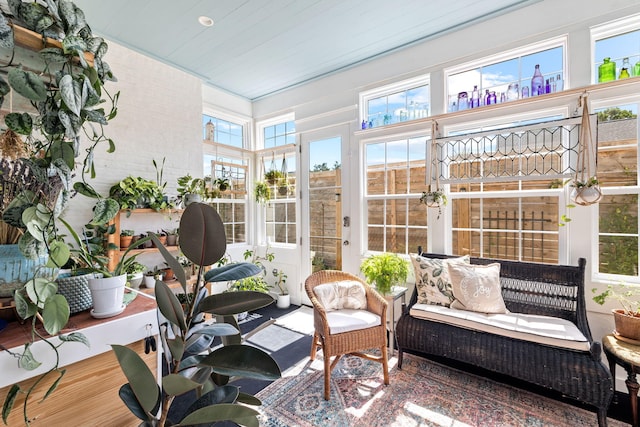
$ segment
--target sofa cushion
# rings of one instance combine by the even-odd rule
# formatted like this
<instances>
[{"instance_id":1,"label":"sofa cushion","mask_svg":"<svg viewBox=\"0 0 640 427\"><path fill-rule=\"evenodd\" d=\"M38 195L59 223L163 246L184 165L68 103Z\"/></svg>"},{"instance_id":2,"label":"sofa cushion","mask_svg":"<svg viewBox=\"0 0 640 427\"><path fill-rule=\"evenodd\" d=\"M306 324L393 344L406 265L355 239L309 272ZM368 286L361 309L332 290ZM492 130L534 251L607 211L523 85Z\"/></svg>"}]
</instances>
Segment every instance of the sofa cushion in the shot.
<instances>
[{"instance_id":1,"label":"sofa cushion","mask_svg":"<svg viewBox=\"0 0 640 427\"><path fill-rule=\"evenodd\" d=\"M485 313L506 313L507 311L501 292L500 279L500 263L494 263L487 265L455 264L448 264L448 270L455 300L450 306L454 308Z\"/></svg>"},{"instance_id":2,"label":"sofa cushion","mask_svg":"<svg viewBox=\"0 0 640 427\"><path fill-rule=\"evenodd\" d=\"M330 311L344 309L367 309L366 292L362 283L354 280L345 280L319 285L313 288L315 296L326 311Z\"/></svg>"},{"instance_id":3,"label":"sofa cushion","mask_svg":"<svg viewBox=\"0 0 640 427\"><path fill-rule=\"evenodd\" d=\"M327 320L329 325L330 333L335 334L358 330L364 329L381 325L381 320L380 316L366 310L350 309L343 309L339 310L335 310L327 313Z\"/></svg>"},{"instance_id":4,"label":"sofa cushion","mask_svg":"<svg viewBox=\"0 0 640 427\"><path fill-rule=\"evenodd\" d=\"M415 304L410 311L410 315L417 318L450 324L455 326L499 335L531 342L573 350L586 351L590 350L590 343L574 323L564 319L545 316L514 313L488 314L442 307L426 304Z\"/></svg>"},{"instance_id":5,"label":"sofa cushion","mask_svg":"<svg viewBox=\"0 0 640 427\"><path fill-rule=\"evenodd\" d=\"M414 267L416 282L418 303L440 305L448 307L454 299L449 276L447 265L464 263L469 264L470 260L469 256L465 256L457 258L441 259L423 257L416 254L411 254L411 259Z\"/></svg>"}]
</instances>

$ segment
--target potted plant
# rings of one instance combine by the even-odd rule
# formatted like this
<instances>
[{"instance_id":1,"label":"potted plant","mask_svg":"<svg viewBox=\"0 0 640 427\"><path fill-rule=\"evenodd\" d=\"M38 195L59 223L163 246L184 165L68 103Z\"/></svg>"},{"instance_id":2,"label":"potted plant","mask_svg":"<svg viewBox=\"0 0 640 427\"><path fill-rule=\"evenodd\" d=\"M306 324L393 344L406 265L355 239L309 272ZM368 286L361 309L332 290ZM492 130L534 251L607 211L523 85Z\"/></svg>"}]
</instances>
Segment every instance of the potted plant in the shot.
<instances>
[{"instance_id":1,"label":"potted plant","mask_svg":"<svg viewBox=\"0 0 640 427\"><path fill-rule=\"evenodd\" d=\"M122 229L120 233L120 248L125 249L129 247L132 242L133 237L135 233L135 231L130 229Z\"/></svg>"},{"instance_id":2,"label":"potted plant","mask_svg":"<svg viewBox=\"0 0 640 427\"><path fill-rule=\"evenodd\" d=\"M290 297L286 283L287 275L280 269L275 268L271 271L275 278L275 284L271 287L278 290L277 294L276 305L278 308L287 309L290 305Z\"/></svg>"},{"instance_id":3,"label":"potted plant","mask_svg":"<svg viewBox=\"0 0 640 427\"><path fill-rule=\"evenodd\" d=\"M220 192L224 192L230 188L230 182L228 178L218 178L214 180L213 184Z\"/></svg>"},{"instance_id":4,"label":"potted plant","mask_svg":"<svg viewBox=\"0 0 640 427\"><path fill-rule=\"evenodd\" d=\"M257 292L244 291L207 295L207 282L236 280L259 273L260 268L250 263L232 263L204 272L203 266L214 265L226 253L226 238L222 221L216 211L210 206L200 203L192 203L185 209L180 222L181 236L180 249L185 257L198 266L198 274L193 285L189 285L177 259L159 244L160 252L176 274L184 295L182 302L165 283L160 281L156 283L155 295L159 310L166 320L168 326L160 332L166 345L162 359L164 375L160 388L154 374L136 352L125 346L113 345L113 349L128 382L121 387L119 395L128 408L146 424L158 426L207 424L227 420L244 425L258 425L258 411L250 407L259 402L250 395L239 392L239 388L229 381L231 376L274 380L281 376L279 368L270 355L255 347L244 345L234 313L256 309L274 302L269 295ZM170 410L175 397L183 394L190 400L175 419L169 419ZM202 324L203 313L212 313L217 320L212 325ZM214 348L215 336L221 336L223 346Z\"/></svg>"},{"instance_id":5,"label":"potted plant","mask_svg":"<svg viewBox=\"0 0 640 427\"><path fill-rule=\"evenodd\" d=\"M143 282L146 288L153 289L158 281L163 281L163 273L156 267L152 270L150 270L145 273L143 278Z\"/></svg>"},{"instance_id":6,"label":"potted plant","mask_svg":"<svg viewBox=\"0 0 640 427\"><path fill-rule=\"evenodd\" d=\"M150 239L150 236L140 239L135 243L130 245L112 270L108 268L109 258L101 251L96 249L104 245L103 241L105 233L101 230L90 239L87 237L86 230L83 230L83 239L66 221L59 219L67 228L74 243L71 251L86 269L95 273L94 278L88 279L88 285L92 295L93 305L91 315L98 318L111 317L121 313L125 308L122 302L127 280L127 271L136 260L137 254L130 255L130 252Z\"/></svg>"},{"instance_id":7,"label":"potted plant","mask_svg":"<svg viewBox=\"0 0 640 427\"><path fill-rule=\"evenodd\" d=\"M618 302L622 308L612 310L614 318L615 328L614 334L629 339L640 342L640 291L636 286L632 286L621 283L615 285L609 284L605 291L598 293L598 288L593 288L592 292L597 294L592 298L598 304L603 305L608 298L612 298Z\"/></svg>"},{"instance_id":8,"label":"potted plant","mask_svg":"<svg viewBox=\"0 0 640 427\"><path fill-rule=\"evenodd\" d=\"M169 246L176 246L177 244L179 228L173 228L171 229L163 230L167 237L166 241L166 245Z\"/></svg>"},{"instance_id":9,"label":"potted plant","mask_svg":"<svg viewBox=\"0 0 640 427\"><path fill-rule=\"evenodd\" d=\"M156 182L140 177L128 176L112 186L109 192L110 197L117 201L120 205L122 209L130 210L140 208L152 208L158 210L165 209L171 207L169 203L165 200L165 196L161 188Z\"/></svg>"},{"instance_id":10,"label":"potted plant","mask_svg":"<svg viewBox=\"0 0 640 427\"><path fill-rule=\"evenodd\" d=\"M598 179L594 176L584 180L573 179L569 184L573 188L570 195L571 200L578 205L587 206L598 202L602 197L602 192L600 188Z\"/></svg>"},{"instance_id":11,"label":"potted plant","mask_svg":"<svg viewBox=\"0 0 640 427\"><path fill-rule=\"evenodd\" d=\"M260 204L267 204L271 198L271 190L269 186L265 181L259 181L254 183L254 197L256 202Z\"/></svg>"},{"instance_id":12,"label":"potted plant","mask_svg":"<svg viewBox=\"0 0 640 427\"><path fill-rule=\"evenodd\" d=\"M271 186L278 185L286 178L282 171L275 169L274 169L266 172L265 172L264 176L264 180Z\"/></svg>"},{"instance_id":13,"label":"potted plant","mask_svg":"<svg viewBox=\"0 0 640 427\"><path fill-rule=\"evenodd\" d=\"M143 273L146 269L146 266L136 261L128 265L126 269L128 283L130 287L137 290L142 283L143 279Z\"/></svg>"},{"instance_id":14,"label":"potted plant","mask_svg":"<svg viewBox=\"0 0 640 427\"><path fill-rule=\"evenodd\" d=\"M195 178L188 174L177 179L178 188L177 186L178 197L182 202L185 207L191 203L201 201L206 195L206 188L204 179L200 178Z\"/></svg>"},{"instance_id":15,"label":"potted plant","mask_svg":"<svg viewBox=\"0 0 640 427\"><path fill-rule=\"evenodd\" d=\"M365 259L361 264L360 269L369 283L375 286L376 289L385 296L392 290L393 286L402 285L405 283L409 272L409 262L394 253L381 253L383 254L373 255Z\"/></svg>"},{"instance_id":16,"label":"potted plant","mask_svg":"<svg viewBox=\"0 0 640 427\"><path fill-rule=\"evenodd\" d=\"M447 197L443 189L437 188L436 190L425 192L423 192L419 200L421 204L424 204L428 207L438 207L438 220L442 212L442 207L446 206L448 201Z\"/></svg>"}]
</instances>

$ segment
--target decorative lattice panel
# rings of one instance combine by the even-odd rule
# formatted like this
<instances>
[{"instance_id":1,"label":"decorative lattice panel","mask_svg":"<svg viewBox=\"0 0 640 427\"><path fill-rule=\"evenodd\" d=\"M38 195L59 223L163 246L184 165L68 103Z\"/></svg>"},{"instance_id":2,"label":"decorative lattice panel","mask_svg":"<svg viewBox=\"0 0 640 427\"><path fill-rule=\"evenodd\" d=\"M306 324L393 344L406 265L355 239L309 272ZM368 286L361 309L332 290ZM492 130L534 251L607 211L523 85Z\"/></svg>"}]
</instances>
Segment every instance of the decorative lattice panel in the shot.
<instances>
[{"instance_id":1,"label":"decorative lattice panel","mask_svg":"<svg viewBox=\"0 0 640 427\"><path fill-rule=\"evenodd\" d=\"M575 174L579 148L580 118L567 119L530 125L451 136L436 139L435 144L430 151L431 176L443 183L460 183L478 181L494 181L520 179L534 180L541 179L567 178Z\"/></svg>"}]
</instances>

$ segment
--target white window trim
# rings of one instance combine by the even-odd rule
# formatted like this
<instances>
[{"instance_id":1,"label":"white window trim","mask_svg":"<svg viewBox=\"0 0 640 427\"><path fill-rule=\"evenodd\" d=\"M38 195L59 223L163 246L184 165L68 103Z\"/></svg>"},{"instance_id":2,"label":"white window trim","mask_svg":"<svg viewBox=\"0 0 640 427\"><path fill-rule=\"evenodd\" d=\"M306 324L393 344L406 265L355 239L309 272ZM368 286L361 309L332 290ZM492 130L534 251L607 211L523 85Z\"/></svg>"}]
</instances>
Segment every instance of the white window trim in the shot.
<instances>
[{"instance_id":1,"label":"white window trim","mask_svg":"<svg viewBox=\"0 0 640 427\"><path fill-rule=\"evenodd\" d=\"M430 85L430 75L428 74L396 82L359 93L359 123L366 119L367 119L367 105L370 100L402 91L426 85Z\"/></svg>"},{"instance_id":2,"label":"white window trim","mask_svg":"<svg viewBox=\"0 0 640 427\"><path fill-rule=\"evenodd\" d=\"M447 99L449 95L448 81L450 76L478 68L516 58L536 53L553 48L562 47L562 55L563 69L562 74L564 77L564 89L570 88L567 59L567 50L568 38L567 34L560 36L523 46L496 54L443 69L444 77L444 105L448 105Z\"/></svg>"},{"instance_id":3,"label":"white window trim","mask_svg":"<svg viewBox=\"0 0 640 427\"><path fill-rule=\"evenodd\" d=\"M254 150L259 151L264 150L264 129L267 127L292 121L295 122L295 113L291 112L286 114L262 120L256 122L256 134ZM272 149L278 149L281 147L275 147Z\"/></svg>"},{"instance_id":4,"label":"white window trim","mask_svg":"<svg viewBox=\"0 0 640 427\"><path fill-rule=\"evenodd\" d=\"M590 27L592 41L592 45L595 45L595 41L600 40L634 31L635 31L640 29L640 14L635 14L624 18L608 22Z\"/></svg>"}]
</instances>

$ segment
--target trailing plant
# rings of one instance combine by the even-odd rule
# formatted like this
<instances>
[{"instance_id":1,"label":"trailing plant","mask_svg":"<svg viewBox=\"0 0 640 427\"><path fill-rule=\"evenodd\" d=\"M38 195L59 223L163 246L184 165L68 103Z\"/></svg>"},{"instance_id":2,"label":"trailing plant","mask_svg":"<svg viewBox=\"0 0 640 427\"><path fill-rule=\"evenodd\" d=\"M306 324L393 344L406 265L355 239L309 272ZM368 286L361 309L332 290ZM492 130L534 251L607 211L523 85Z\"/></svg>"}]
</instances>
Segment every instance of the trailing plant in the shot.
<instances>
[{"instance_id":1,"label":"trailing plant","mask_svg":"<svg viewBox=\"0 0 640 427\"><path fill-rule=\"evenodd\" d=\"M105 135L104 128L116 116L119 93L109 94L104 83L116 80L104 57L108 49L107 43L101 37L94 37L82 11L70 1L52 0L41 2L27 2L9 0L0 12L0 46L10 52L9 57L14 58L14 28L21 26L38 33L43 40L48 37L60 43L40 49L30 71L21 64L11 62L3 65L7 72L8 82L0 77L0 105L4 104L5 98L17 94L25 98L33 107L33 112L9 112L4 119L6 129L0 139L6 143L16 143L17 136L24 140L25 151L10 156L3 150L0 166L3 181L16 184L11 193L4 193L3 201L9 201L8 206L0 202L3 230L14 230L3 234L4 238L15 238L17 229L19 250L29 259L47 253L49 268L56 269L67 263L71 250L58 230L59 217L73 191L97 199L93 222L98 225L106 223L105 213L110 212L117 202L100 197L87 180L95 177L94 151L101 145L109 152L115 151L115 142ZM31 422L28 409L34 389L51 375L59 376L45 395L53 393L65 372L59 368L59 346L67 342L87 342L82 334L59 335L69 318L69 307L65 298L58 294L54 277L38 277L28 281L23 289L15 294L16 308L20 317L29 321L31 333L20 354L14 354L20 367L31 370L40 365L40 355L31 353L33 341L41 339L54 353L54 364L30 386L25 388L17 384L12 385L4 402L2 416L5 424L19 394L26 394L21 410L26 426ZM42 335L37 326L41 322L49 336ZM82 138L86 141L84 152L80 148ZM71 179L75 174L78 178L73 187ZM2 240L0 244L13 243Z\"/></svg>"},{"instance_id":2,"label":"trailing plant","mask_svg":"<svg viewBox=\"0 0 640 427\"><path fill-rule=\"evenodd\" d=\"M440 218L442 211L442 207L447 206L448 201L447 197L442 188L437 188L436 190L425 192L423 192L419 200L421 204L424 204L428 207L438 207L438 219Z\"/></svg>"},{"instance_id":3,"label":"trailing plant","mask_svg":"<svg viewBox=\"0 0 640 427\"><path fill-rule=\"evenodd\" d=\"M158 210L170 207L161 188L156 182L140 177L128 176L112 186L109 191L109 195L120 204L121 209L152 208Z\"/></svg>"},{"instance_id":4,"label":"trailing plant","mask_svg":"<svg viewBox=\"0 0 640 427\"><path fill-rule=\"evenodd\" d=\"M184 200L187 194L196 194L202 197L206 197L206 188L204 179L200 178L195 178L188 174L178 178L177 181L178 186L177 188L178 196L180 200Z\"/></svg>"},{"instance_id":5,"label":"trailing plant","mask_svg":"<svg viewBox=\"0 0 640 427\"><path fill-rule=\"evenodd\" d=\"M214 268L203 274L203 267L217 263L226 253L226 238L223 223L214 208L202 203L192 203L186 207L180 222L181 235L180 246L183 255L199 267L195 284L187 285L186 276L177 259L152 235L167 264L173 269L185 295L181 301L163 281L156 281L155 292L158 308L166 320L160 332L164 349L162 385L160 389L153 373L136 352L125 346L113 345L113 349L128 382L121 387L119 395L130 411L147 425L161 426L170 425L194 425L228 420L243 425L258 425L258 412L249 406L259 405L260 401L253 396L242 392L233 382L236 378L245 377L273 381L281 376L280 370L274 360L262 350L243 344L235 314L259 308L274 302L269 295L252 291L232 292L207 296L206 282L230 281L252 276L259 272L260 268L250 263L233 263ZM194 396L183 413L176 415L169 411L176 396ZM216 323L208 324L203 322L203 313L212 313L216 318ZM223 346L212 350L214 336L221 336ZM160 416L154 415L161 406Z\"/></svg>"},{"instance_id":6,"label":"trailing plant","mask_svg":"<svg viewBox=\"0 0 640 427\"><path fill-rule=\"evenodd\" d=\"M259 181L254 183L254 197L256 202L260 204L267 204L271 198L271 190L269 186L265 181Z\"/></svg>"},{"instance_id":7,"label":"trailing plant","mask_svg":"<svg viewBox=\"0 0 640 427\"><path fill-rule=\"evenodd\" d=\"M361 264L360 269L369 283L375 286L376 289L384 295L388 294L394 286L400 285L405 283L409 272L409 265L407 261L396 254L390 253L381 253L383 254L373 255L365 259Z\"/></svg>"}]
</instances>

